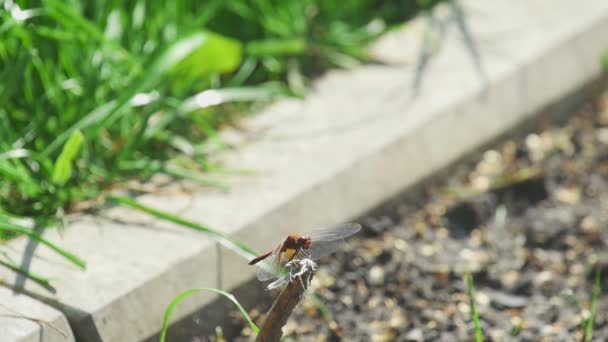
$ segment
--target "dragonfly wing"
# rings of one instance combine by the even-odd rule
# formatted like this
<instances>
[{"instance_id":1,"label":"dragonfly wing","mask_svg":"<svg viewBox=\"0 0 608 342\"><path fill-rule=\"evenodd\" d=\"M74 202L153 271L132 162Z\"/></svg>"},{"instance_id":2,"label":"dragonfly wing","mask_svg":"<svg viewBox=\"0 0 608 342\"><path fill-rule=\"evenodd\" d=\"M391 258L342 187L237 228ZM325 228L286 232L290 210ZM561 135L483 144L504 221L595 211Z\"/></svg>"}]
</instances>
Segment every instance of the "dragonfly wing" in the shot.
<instances>
[{"instance_id":1,"label":"dragonfly wing","mask_svg":"<svg viewBox=\"0 0 608 342\"><path fill-rule=\"evenodd\" d=\"M326 241L320 240L322 241L313 240L310 248L306 251L308 254L310 259L316 260L333 253L344 243L344 239L336 239L338 240Z\"/></svg>"},{"instance_id":2,"label":"dragonfly wing","mask_svg":"<svg viewBox=\"0 0 608 342\"><path fill-rule=\"evenodd\" d=\"M257 264L257 276L258 280L262 281L266 281L275 278L280 272L278 261L278 254L276 250L268 257Z\"/></svg>"},{"instance_id":3,"label":"dragonfly wing","mask_svg":"<svg viewBox=\"0 0 608 342\"><path fill-rule=\"evenodd\" d=\"M315 260L334 253L344 242L344 238L352 235L360 231L361 227L359 224L353 223L349 223L328 229L312 231L308 235L311 239L312 243L310 248L306 251L311 259Z\"/></svg>"},{"instance_id":4,"label":"dragonfly wing","mask_svg":"<svg viewBox=\"0 0 608 342\"><path fill-rule=\"evenodd\" d=\"M313 240L322 241L327 241L343 239L356 233L360 231L362 225L355 223L348 223L335 227L327 229L313 230L309 234L304 234L308 236Z\"/></svg>"},{"instance_id":5,"label":"dragonfly wing","mask_svg":"<svg viewBox=\"0 0 608 342\"><path fill-rule=\"evenodd\" d=\"M276 278L277 274L278 273L274 270L268 269L263 267L263 265L260 265L257 270L257 277L259 281L268 281L268 280Z\"/></svg>"}]
</instances>

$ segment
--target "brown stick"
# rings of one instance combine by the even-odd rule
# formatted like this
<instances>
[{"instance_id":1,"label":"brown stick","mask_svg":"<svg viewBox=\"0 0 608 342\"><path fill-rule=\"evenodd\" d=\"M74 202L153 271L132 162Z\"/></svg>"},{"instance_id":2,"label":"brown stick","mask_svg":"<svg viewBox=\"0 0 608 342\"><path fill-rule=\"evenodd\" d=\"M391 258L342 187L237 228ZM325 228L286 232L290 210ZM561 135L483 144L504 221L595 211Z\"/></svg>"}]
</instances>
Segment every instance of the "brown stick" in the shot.
<instances>
[{"instance_id":1,"label":"brown stick","mask_svg":"<svg viewBox=\"0 0 608 342\"><path fill-rule=\"evenodd\" d=\"M283 333L282 329L296 306L303 297L308 287L316 269L316 265L307 259L303 259L308 262L295 261L296 269L290 272L291 280L281 292L275 301L267 314L267 316L262 325L259 333L256 338L255 342L276 342L280 341Z\"/></svg>"}]
</instances>

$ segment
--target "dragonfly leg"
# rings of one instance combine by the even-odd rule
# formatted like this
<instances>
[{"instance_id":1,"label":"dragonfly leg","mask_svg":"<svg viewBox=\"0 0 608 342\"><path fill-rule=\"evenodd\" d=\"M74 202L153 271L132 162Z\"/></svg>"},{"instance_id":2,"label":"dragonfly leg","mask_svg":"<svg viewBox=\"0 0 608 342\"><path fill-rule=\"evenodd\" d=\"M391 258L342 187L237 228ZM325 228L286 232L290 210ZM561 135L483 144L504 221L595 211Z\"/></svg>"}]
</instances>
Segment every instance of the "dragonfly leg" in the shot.
<instances>
[{"instance_id":1,"label":"dragonfly leg","mask_svg":"<svg viewBox=\"0 0 608 342\"><path fill-rule=\"evenodd\" d=\"M295 276L289 281L293 282L295 280L299 280L299 283L302 288L302 292L305 292L306 290L306 288L304 284L304 281L301 276Z\"/></svg>"}]
</instances>

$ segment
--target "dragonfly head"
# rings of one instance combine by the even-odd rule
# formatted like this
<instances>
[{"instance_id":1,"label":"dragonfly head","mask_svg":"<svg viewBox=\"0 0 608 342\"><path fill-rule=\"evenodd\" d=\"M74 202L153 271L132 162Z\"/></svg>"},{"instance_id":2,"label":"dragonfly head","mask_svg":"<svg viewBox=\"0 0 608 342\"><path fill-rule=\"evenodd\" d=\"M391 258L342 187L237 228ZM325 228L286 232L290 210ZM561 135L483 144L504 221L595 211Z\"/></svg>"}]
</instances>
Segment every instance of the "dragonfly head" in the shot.
<instances>
[{"instance_id":1,"label":"dragonfly head","mask_svg":"<svg viewBox=\"0 0 608 342\"><path fill-rule=\"evenodd\" d=\"M311 246L312 242L310 237L306 236L303 236L298 238L298 244L304 249L309 249Z\"/></svg>"}]
</instances>

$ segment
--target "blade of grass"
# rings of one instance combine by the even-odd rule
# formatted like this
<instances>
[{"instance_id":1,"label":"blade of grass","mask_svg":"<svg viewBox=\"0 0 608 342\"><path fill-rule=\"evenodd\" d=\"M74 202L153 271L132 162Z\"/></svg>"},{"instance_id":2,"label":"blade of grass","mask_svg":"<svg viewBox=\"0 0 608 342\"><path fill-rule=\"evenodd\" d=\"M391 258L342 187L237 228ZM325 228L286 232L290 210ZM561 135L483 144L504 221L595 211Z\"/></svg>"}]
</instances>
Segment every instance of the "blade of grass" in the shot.
<instances>
[{"instance_id":1,"label":"blade of grass","mask_svg":"<svg viewBox=\"0 0 608 342\"><path fill-rule=\"evenodd\" d=\"M1 265L17 273L21 274L40 285L46 289L52 292L56 291L54 287L50 284L50 280L47 278L30 272L14 264L14 263L3 260L0 260L0 265Z\"/></svg>"},{"instance_id":2,"label":"blade of grass","mask_svg":"<svg viewBox=\"0 0 608 342\"><path fill-rule=\"evenodd\" d=\"M161 166L161 171L166 173L174 177L188 179L201 183L201 184L216 188L221 191L225 192L229 191L229 187L225 184L220 181L211 179L205 177L200 173L177 166L175 165L168 164Z\"/></svg>"},{"instance_id":3,"label":"blade of grass","mask_svg":"<svg viewBox=\"0 0 608 342\"><path fill-rule=\"evenodd\" d=\"M8 222L0 217L0 230L3 230L28 236L31 239L38 242L43 244L51 249L57 253L83 270L86 269L86 262L77 256L65 250L46 239L39 235L28 229Z\"/></svg>"},{"instance_id":4,"label":"blade of grass","mask_svg":"<svg viewBox=\"0 0 608 342\"><path fill-rule=\"evenodd\" d=\"M39 191L39 186L32 176L31 178L30 172L24 171L22 167L19 167L18 163L13 163L8 160L0 160L0 175L7 179L14 181L16 183L21 185L21 187L31 189L30 194Z\"/></svg>"},{"instance_id":5,"label":"blade of grass","mask_svg":"<svg viewBox=\"0 0 608 342\"><path fill-rule=\"evenodd\" d=\"M228 86L241 86L253 73L258 62L256 58L250 57L246 57L240 67L233 76L231 80L228 82Z\"/></svg>"},{"instance_id":6,"label":"blade of grass","mask_svg":"<svg viewBox=\"0 0 608 342\"><path fill-rule=\"evenodd\" d=\"M126 146L123 147L119 153L117 159L120 161L128 159L132 154L135 149L140 143L148 126L149 120L154 113L152 110L148 110L148 111L143 117L135 133L132 138L127 141Z\"/></svg>"},{"instance_id":7,"label":"blade of grass","mask_svg":"<svg viewBox=\"0 0 608 342\"><path fill-rule=\"evenodd\" d=\"M245 48L247 54L254 57L267 56L294 55L300 55L305 53L307 49L306 42L303 38L288 38L286 39L267 39L248 42Z\"/></svg>"},{"instance_id":8,"label":"blade of grass","mask_svg":"<svg viewBox=\"0 0 608 342\"><path fill-rule=\"evenodd\" d=\"M29 150L21 148L16 148L18 149L14 149L1 153L0 154L0 160L7 159L20 158L24 158L28 157L32 154Z\"/></svg>"},{"instance_id":9,"label":"blade of grass","mask_svg":"<svg viewBox=\"0 0 608 342\"><path fill-rule=\"evenodd\" d=\"M180 111L187 112L231 102L252 101L263 101L282 96L287 96L287 92L279 85L275 83L269 83L264 86L252 87L240 87L217 89L212 89L206 90L184 100L183 104L180 108Z\"/></svg>"},{"instance_id":10,"label":"blade of grass","mask_svg":"<svg viewBox=\"0 0 608 342\"><path fill-rule=\"evenodd\" d=\"M481 328L479 314L476 307L475 300L474 287L472 277L470 273L467 273L466 276L467 289L470 300L471 314L472 319L474 324L475 338L475 342L483 342L483 333Z\"/></svg>"},{"instance_id":11,"label":"blade of grass","mask_svg":"<svg viewBox=\"0 0 608 342\"><path fill-rule=\"evenodd\" d=\"M114 111L129 103L129 101L125 99L124 103L120 104L116 101L110 101L98 107L89 113L80 120L57 136L41 153L42 156L49 156L53 152L77 130L82 130L100 121Z\"/></svg>"},{"instance_id":12,"label":"blade of grass","mask_svg":"<svg viewBox=\"0 0 608 342\"><path fill-rule=\"evenodd\" d=\"M584 342L589 342L592 340L594 327L594 319L595 321L597 303L601 289L601 272L598 267L595 274L595 282L592 297L590 310L590 314L585 324L584 337Z\"/></svg>"},{"instance_id":13,"label":"blade of grass","mask_svg":"<svg viewBox=\"0 0 608 342\"><path fill-rule=\"evenodd\" d=\"M167 308L164 315L162 327L159 341L164 342L165 340L171 317L175 309L179 303L189 296L196 293L203 291L207 291L216 293L221 295L225 297L235 304L243 316L247 321L251 329L257 334L259 330L258 326L253 322L245 310L235 297L231 294L221 290L213 288L195 288L184 291L173 299Z\"/></svg>"},{"instance_id":14,"label":"blade of grass","mask_svg":"<svg viewBox=\"0 0 608 342\"><path fill-rule=\"evenodd\" d=\"M253 249L242 243L229 237L218 231L207 227L203 225L192 222L169 213L165 212L143 205L128 197L120 196L108 196L108 199L115 202L141 211L149 214L155 217L180 225L202 232L223 245L248 259L258 254Z\"/></svg>"},{"instance_id":15,"label":"blade of grass","mask_svg":"<svg viewBox=\"0 0 608 342\"><path fill-rule=\"evenodd\" d=\"M55 163L52 178L53 183L61 185L68 181L72 174L72 165L75 158L76 157L84 139L84 136L80 130L75 130L65 144Z\"/></svg>"},{"instance_id":16,"label":"blade of grass","mask_svg":"<svg viewBox=\"0 0 608 342\"><path fill-rule=\"evenodd\" d=\"M70 24L84 31L91 37L97 40L101 43L111 48L115 51L134 68L141 69L137 59L121 46L114 41L107 38L105 34L97 27L79 13L77 13L68 5L61 1L48 1L47 8L51 15L55 17L59 23L63 23Z\"/></svg>"}]
</instances>

